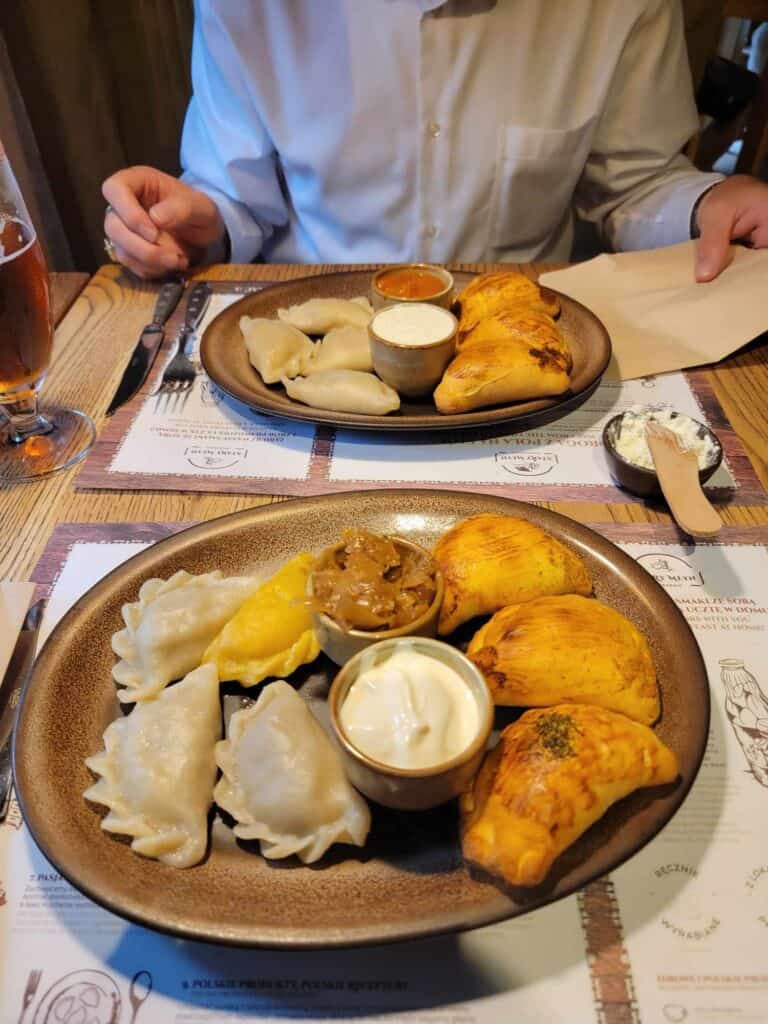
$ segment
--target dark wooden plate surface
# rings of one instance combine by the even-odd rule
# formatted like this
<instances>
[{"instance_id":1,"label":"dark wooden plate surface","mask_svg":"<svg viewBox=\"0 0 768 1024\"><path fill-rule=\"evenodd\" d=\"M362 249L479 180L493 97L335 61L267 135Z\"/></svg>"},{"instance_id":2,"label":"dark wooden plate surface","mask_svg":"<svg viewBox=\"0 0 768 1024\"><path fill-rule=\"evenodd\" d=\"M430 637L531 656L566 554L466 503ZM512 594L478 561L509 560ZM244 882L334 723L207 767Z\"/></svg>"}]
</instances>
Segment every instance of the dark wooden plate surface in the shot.
<instances>
[{"instance_id":1,"label":"dark wooden plate surface","mask_svg":"<svg viewBox=\"0 0 768 1024\"><path fill-rule=\"evenodd\" d=\"M210 378L226 393L260 413L347 428L386 431L437 431L474 429L503 424L511 431L529 429L561 417L584 402L598 385L610 359L611 347L607 331L594 314L580 303L558 292L562 308L559 324L570 346L574 362L571 390L562 396L493 407L468 413L447 415L438 413L431 398L404 400L398 412L385 416L342 413L312 408L288 397L282 385L266 385L249 362L238 323L241 316L276 318L278 309L317 297L351 298L360 295L370 296L371 271L349 271L302 278L269 287L233 303L208 325L201 343L201 360ZM453 276L460 290L474 275L459 272Z\"/></svg>"},{"instance_id":2,"label":"dark wooden plate surface","mask_svg":"<svg viewBox=\"0 0 768 1024\"><path fill-rule=\"evenodd\" d=\"M649 574L614 545L582 525L538 507L501 498L444 491L391 490L317 497L252 509L199 525L157 544L126 562L94 587L65 616L45 644L23 696L15 738L14 760L17 791L27 824L46 857L69 880L91 898L128 919L184 937L238 945L309 948L385 942L467 929L517 915L565 896L619 865L652 838L678 809L694 779L704 752L709 720L709 692L704 665L694 637L675 604ZM641 791L618 804L557 861L545 885L527 892L506 891L488 878L470 873L461 859L455 805L418 814L373 808L373 828L365 848L335 847L312 868L293 860L267 862L253 849L240 846L221 822L214 824L209 854L199 866L180 871L132 853L127 841L100 830L100 812L81 795L93 780L83 760L102 748L102 730L120 713L110 672L116 659L109 642L121 625L120 606L135 599L141 582L153 576L167 578L176 571L271 574L283 560L304 549L316 553L337 540L344 527L358 526L405 537L430 546L456 521L482 511L517 515L539 524L583 556L594 576L596 596L633 620L649 639L660 682L664 710L656 731L677 755L682 777L671 788ZM334 667L323 657L291 678L322 721ZM501 708L496 725L505 725L517 713Z\"/></svg>"}]
</instances>

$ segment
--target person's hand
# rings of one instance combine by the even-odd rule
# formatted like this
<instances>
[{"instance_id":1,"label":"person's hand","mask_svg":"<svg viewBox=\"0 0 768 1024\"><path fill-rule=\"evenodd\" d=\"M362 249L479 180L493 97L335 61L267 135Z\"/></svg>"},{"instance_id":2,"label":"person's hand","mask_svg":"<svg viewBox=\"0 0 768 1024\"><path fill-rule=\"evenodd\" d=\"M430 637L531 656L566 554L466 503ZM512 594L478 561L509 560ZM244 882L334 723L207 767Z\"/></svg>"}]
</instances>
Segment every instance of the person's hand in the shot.
<instances>
[{"instance_id":1,"label":"person's hand","mask_svg":"<svg viewBox=\"0 0 768 1024\"><path fill-rule=\"evenodd\" d=\"M703 196L696 212L696 219L700 234L696 244L696 256L695 277L698 282L712 281L731 261L730 244L732 240L743 240L755 248L768 247L768 185L748 175L736 175L718 184Z\"/></svg>"},{"instance_id":2,"label":"person's hand","mask_svg":"<svg viewBox=\"0 0 768 1024\"><path fill-rule=\"evenodd\" d=\"M154 278L185 270L191 264L199 260L206 249L224 238L225 227L217 206L208 196L171 176L149 166L134 166L116 172L103 183L102 192L108 204L104 222L104 234L111 241L118 261L141 278Z\"/></svg>"}]
</instances>

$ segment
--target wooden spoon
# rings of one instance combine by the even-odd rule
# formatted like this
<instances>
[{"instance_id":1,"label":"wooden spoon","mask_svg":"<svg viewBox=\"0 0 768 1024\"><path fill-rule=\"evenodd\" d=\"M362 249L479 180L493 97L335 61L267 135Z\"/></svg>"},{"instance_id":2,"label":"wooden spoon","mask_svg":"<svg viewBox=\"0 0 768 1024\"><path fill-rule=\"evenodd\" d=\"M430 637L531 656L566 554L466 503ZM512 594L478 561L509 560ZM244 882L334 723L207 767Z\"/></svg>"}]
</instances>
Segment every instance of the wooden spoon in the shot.
<instances>
[{"instance_id":1,"label":"wooden spoon","mask_svg":"<svg viewBox=\"0 0 768 1024\"><path fill-rule=\"evenodd\" d=\"M693 537L706 538L715 536L722 529L722 520L702 490L699 475L698 459L693 451L684 449L675 433L651 419L646 426L646 437L662 491L674 518L683 531Z\"/></svg>"}]
</instances>

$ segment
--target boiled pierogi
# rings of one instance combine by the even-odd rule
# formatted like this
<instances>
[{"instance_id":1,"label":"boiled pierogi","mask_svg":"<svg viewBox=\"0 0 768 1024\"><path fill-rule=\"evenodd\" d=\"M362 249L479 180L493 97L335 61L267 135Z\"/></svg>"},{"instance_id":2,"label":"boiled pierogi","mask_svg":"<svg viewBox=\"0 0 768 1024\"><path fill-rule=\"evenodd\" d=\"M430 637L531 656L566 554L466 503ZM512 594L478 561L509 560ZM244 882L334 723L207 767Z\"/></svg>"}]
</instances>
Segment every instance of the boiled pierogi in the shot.
<instances>
[{"instance_id":1,"label":"boiled pierogi","mask_svg":"<svg viewBox=\"0 0 768 1024\"><path fill-rule=\"evenodd\" d=\"M258 372L265 383L270 384L277 382L284 376L293 377L299 374L303 363L312 354L313 342L300 330L290 324L264 318L252 318L244 316L240 318L239 325L244 338L250 362Z\"/></svg>"},{"instance_id":2,"label":"boiled pierogi","mask_svg":"<svg viewBox=\"0 0 768 1024\"><path fill-rule=\"evenodd\" d=\"M293 380L283 378L282 383L290 397L313 407L334 411L376 415L385 415L400 408L400 400L397 392L373 374L352 370L324 370L306 377L298 377Z\"/></svg>"},{"instance_id":3,"label":"boiled pierogi","mask_svg":"<svg viewBox=\"0 0 768 1024\"><path fill-rule=\"evenodd\" d=\"M349 300L338 298L314 298L300 304L278 309L278 316L281 321L291 325L308 334L325 334L335 328L349 325L365 327L373 316L373 309L369 300L364 295Z\"/></svg>"},{"instance_id":4,"label":"boiled pierogi","mask_svg":"<svg viewBox=\"0 0 768 1024\"><path fill-rule=\"evenodd\" d=\"M310 354L302 362L300 371L302 375L307 376L326 370L338 370L342 369L369 372L373 369L368 331L365 327L346 326L333 329L319 342L314 345Z\"/></svg>"},{"instance_id":5,"label":"boiled pierogi","mask_svg":"<svg viewBox=\"0 0 768 1024\"><path fill-rule=\"evenodd\" d=\"M297 854L304 863L313 863L334 843L352 843L362 847L370 827L370 814L367 804L346 779L338 753L300 696L282 679L265 686L256 704L232 714L226 739L216 745L216 760L223 774L214 791L215 803L237 821L233 831L238 838L260 840L261 854L270 860Z\"/></svg>"},{"instance_id":6,"label":"boiled pierogi","mask_svg":"<svg viewBox=\"0 0 768 1024\"><path fill-rule=\"evenodd\" d=\"M101 778L84 793L85 798L110 808L101 824L103 830L134 837L131 846L135 852L176 867L191 867L203 858L207 844L207 821L216 774L214 748L221 735L221 722L218 675L213 665L202 665L177 684L162 691L156 699L137 705L131 713L112 722L104 732L104 751L86 759L86 765Z\"/></svg>"},{"instance_id":7,"label":"boiled pierogi","mask_svg":"<svg viewBox=\"0 0 768 1024\"><path fill-rule=\"evenodd\" d=\"M122 614L126 628L112 636L112 648L121 659L112 670L113 677L124 689L117 691L122 702L140 701L155 697L170 681L180 678L201 663L204 652L225 624L260 584L252 577L224 577L221 571L195 576L181 569L168 580L150 579L141 586L138 601L123 605Z\"/></svg>"}]
</instances>

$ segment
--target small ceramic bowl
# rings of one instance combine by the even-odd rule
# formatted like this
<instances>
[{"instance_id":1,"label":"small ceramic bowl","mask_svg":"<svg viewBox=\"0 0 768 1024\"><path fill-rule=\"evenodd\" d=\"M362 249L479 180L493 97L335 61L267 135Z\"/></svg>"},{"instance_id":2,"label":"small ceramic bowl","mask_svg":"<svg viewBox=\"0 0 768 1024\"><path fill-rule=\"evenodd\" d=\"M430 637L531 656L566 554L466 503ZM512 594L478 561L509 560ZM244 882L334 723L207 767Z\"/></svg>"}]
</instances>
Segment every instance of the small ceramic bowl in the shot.
<instances>
[{"instance_id":1,"label":"small ceramic bowl","mask_svg":"<svg viewBox=\"0 0 768 1024\"><path fill-rule=\"evenodd\" d=\"M419 617L407 625L387 630L373 631L357 629L345 629L326 613L313 611L312 615L314 631L321 649L336 665L343 665L359 652L382 640L411 636L435 637L444 593L444 583L442 574L436 566L435 579L435 596L429 608ZM400 548L405 548L429 555L425 548L401 538L393 537L393 543ZM343 547L344 541L333 546L332 550L337 550Z\"/></svg>"},{"instance_id":2,"label":"small ceramic bowl","mask_svg":"<svg viewBox=\"0 0 768 1024\"><path fill-rule=\"evenodd\" d=\"M454 279L452 274L440 266L423 263L406 263L388 266L377 272L372 279L371 290L372 301L375 309L393 303L401 303L424 302L440 306L448 310L453 302L454 294ZM393 275L405 273L409 271L427 273L439 279L442 284L441 288L426 296L412 298L397 294L386 290L387 276L391 279Z\"/></svg>"},{"instance_id":3,"label":"small ceramic bowl","mask_svg":"<svg viewBox=\"0 0 768 1024\"><path fill-rule=\"evenodd\" d=\"M343 757L346 774L357 789L373 800L385 806L405 810L421 810L440 805L460 795L479 769L493 724L494 706L490 692L481 671L457 649L440 640L413 637L387 640L358 654L341 669L332 683L328 700L332 726ZM340 718L341 709L349 691L359 673L388 658L404 646L421 654L437 659L456 671L466 684L476 702L478 711L478 726L474 737L463 751L449 760L426 768L410 769L398 768L378 762L361 751L345 735Z\"/></svg>"},{"instance_id":4,"label":"small ceramic bowl","mask_svg":"<svg viewBox=\"0 0 768 1024\"><path fill-rule=\"evenodd\" d=\"M371 355L374 369L380 378L405 397L417 397L430 394L441 380L444 370L455 354L458 321L450 311L443 309L436 310L426 302L409 304L407 313L404 304L394 304L380 309L372 318L369 325ZM409 344L405 341L394 340L403 327L393 322L407 315L421 317L424 310L430 310L435 316L425 315L434 325L434 329L430 326L430 338L434 334L436 339L425 344Z\"/></svg>"},{"instance_id":5,"label":"small ceramic bowl","mask_svg":"<svg viewBox=\"0 0 768 1024\"><path fill-rule=\"evenodd\" d=\"M616 444L620 434L624 413L609 419L604 428L602 438L608 461L611 474L619 485L638 496L648 497L662 494L656 471L631 462L618 452ZM718 437L705 424L696 421L700 437L709 436L716 450L715 458L705 467L699 470L699 478L702 485L713 476L723 460L723 449Z\"/></svg>"}]
</instances>

